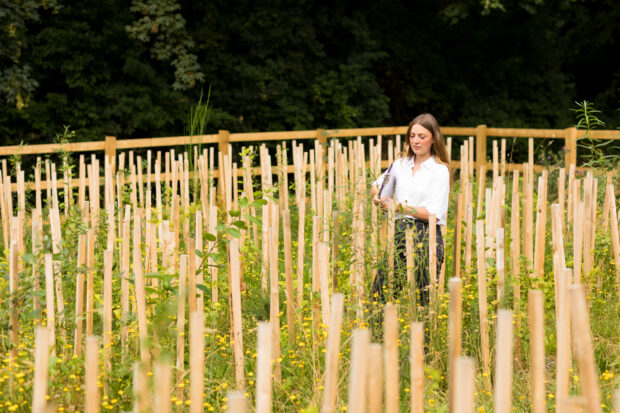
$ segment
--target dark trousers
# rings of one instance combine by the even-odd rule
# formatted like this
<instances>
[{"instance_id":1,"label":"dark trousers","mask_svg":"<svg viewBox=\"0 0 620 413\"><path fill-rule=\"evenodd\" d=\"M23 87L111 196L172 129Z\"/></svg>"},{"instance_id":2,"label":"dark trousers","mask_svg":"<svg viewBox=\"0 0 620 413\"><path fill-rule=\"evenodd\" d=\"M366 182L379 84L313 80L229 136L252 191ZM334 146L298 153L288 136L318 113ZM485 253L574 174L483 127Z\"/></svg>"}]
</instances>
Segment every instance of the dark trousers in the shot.
<instances>
[{"instance_id":1,"label":"dark trousers","mask_svg":"<svg viewBox=\"0 0 620 413\"><path fill-rule=\"evenodd\" d=\"M393 294L394 298L398 297L403 289L407 287L406 232L408 228L414 227L413 235L415 288L420 294L418 304L424 306L428 305L429 298L429 285L430 281L429 264L429 242L428 233L429 225L427 221L408 218L401 218L396 220L395 225L394 250L394 263ZM386 271L379 269L372 285L372 300L386 302L385 296L387 280ZM436 241L437 249L436 253L437 277L439 276L444 258L444 252L443 241L440 226L436 226Z\"/></svg>"}]
</instances>

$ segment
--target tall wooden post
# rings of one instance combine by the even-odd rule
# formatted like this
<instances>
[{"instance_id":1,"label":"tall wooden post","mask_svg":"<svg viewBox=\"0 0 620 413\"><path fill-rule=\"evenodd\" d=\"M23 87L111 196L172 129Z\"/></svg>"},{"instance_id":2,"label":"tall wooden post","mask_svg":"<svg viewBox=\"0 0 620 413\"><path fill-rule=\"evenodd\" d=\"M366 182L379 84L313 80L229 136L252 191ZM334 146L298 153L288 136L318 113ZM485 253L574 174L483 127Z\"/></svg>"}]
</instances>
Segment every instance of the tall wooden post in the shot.
<instances>
[{"instance_id":1,"label":"tall wooden post","mask_svg":"<svg viewBox=\"0 0 620 413\"><path fill-rule=\"evenodd\" d=\"M478 169L483 166L486 167L486 158L487 136L487 125L478 125L476 128L476 165Z\"/></svg>"}]
</instances>

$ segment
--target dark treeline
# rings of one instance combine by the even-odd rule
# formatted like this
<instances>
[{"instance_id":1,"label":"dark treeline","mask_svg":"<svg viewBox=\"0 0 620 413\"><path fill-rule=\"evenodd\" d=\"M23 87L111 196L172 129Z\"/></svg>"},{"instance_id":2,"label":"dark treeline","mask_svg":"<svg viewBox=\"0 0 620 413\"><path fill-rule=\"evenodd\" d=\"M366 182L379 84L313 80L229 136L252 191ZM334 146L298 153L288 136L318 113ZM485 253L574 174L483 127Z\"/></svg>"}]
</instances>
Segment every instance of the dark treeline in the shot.
<instances>
[{"instance_id":1,"label":"dark treeline","mask_svg":"<svg viewBox=\"0 0 620 413\"><path fill-rule=\"evenodd\" d=\"M485 123L491 126L564 128L575 124L575 100L593 101L608 129L620 126L620 4L615 0L527 0L399 1L243 0L181 1L12 0L0 2L0 136L5 144L48 142L68 124L76 132L77 140L100 139L107 134L124 138L183 134L190 108L211 86L212 113L208 130L254 131L403 125L422 110L434 113L442 124L470 126Z\"/></svg>"}]
</instances>

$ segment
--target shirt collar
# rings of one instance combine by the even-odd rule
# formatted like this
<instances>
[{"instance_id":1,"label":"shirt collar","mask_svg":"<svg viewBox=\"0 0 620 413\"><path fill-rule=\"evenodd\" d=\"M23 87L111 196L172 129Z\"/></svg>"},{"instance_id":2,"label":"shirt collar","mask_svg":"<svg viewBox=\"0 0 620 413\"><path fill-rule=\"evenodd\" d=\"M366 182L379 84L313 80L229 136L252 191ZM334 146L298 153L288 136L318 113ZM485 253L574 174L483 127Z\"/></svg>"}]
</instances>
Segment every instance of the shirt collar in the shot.
<instances>
[{"instance_id":1,"label":"shirt collar","mask_svg":"<svg viewBox=\"0 0 620 413\"><path fill-rule=\"evenodd\" d=\"M434 156L432 156L426 160L423 162L422 162L421 166L427 168L425 169L429 169L431 168L437 163Z\"/></svg>"}]
</instances>

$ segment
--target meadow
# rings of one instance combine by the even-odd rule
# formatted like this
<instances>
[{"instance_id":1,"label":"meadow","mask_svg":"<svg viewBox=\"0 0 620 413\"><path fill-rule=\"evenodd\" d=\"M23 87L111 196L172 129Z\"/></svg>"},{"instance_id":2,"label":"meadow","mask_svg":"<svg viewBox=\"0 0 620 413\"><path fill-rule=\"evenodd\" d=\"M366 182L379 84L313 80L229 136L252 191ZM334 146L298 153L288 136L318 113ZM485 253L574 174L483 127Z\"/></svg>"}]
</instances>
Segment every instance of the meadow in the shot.
<instances>
[{"instance_id":1,"label":"meadow","mask_svg":"<svg viewBox=\"0 0 620 413\"><path fill-rule=\"evenodd\" d=\"M528 162L509 169L496 141L489 169L473 162L473 139L464 141L453 177L447 227L442 228L447 260L431 286L429 306L421 306L412 283L401 294L393 296L394 211L383 211L371 203L368 187L396 155L401 139L379 138L271 145L244 147L238 155L192 146L183 151L123 152L113 159L81 156L73 165L69 156L38 160L32 171L24 171L18 162L3 160L0 199L3 256L0 260L0 410L21 412L178 411L379 412L594 411L620 412L620 243L618 233L618 171L535 166L531 140ZM410 283L416 263L437 258L430 252L408 242L406 276ZM369 292L377 270L388 272L387 305ZM36 184L26 189L26 176ZM431 231L430 251L437 240ZM77 187L67 184L74 175Z\"/></svg>"}]
</instances>

